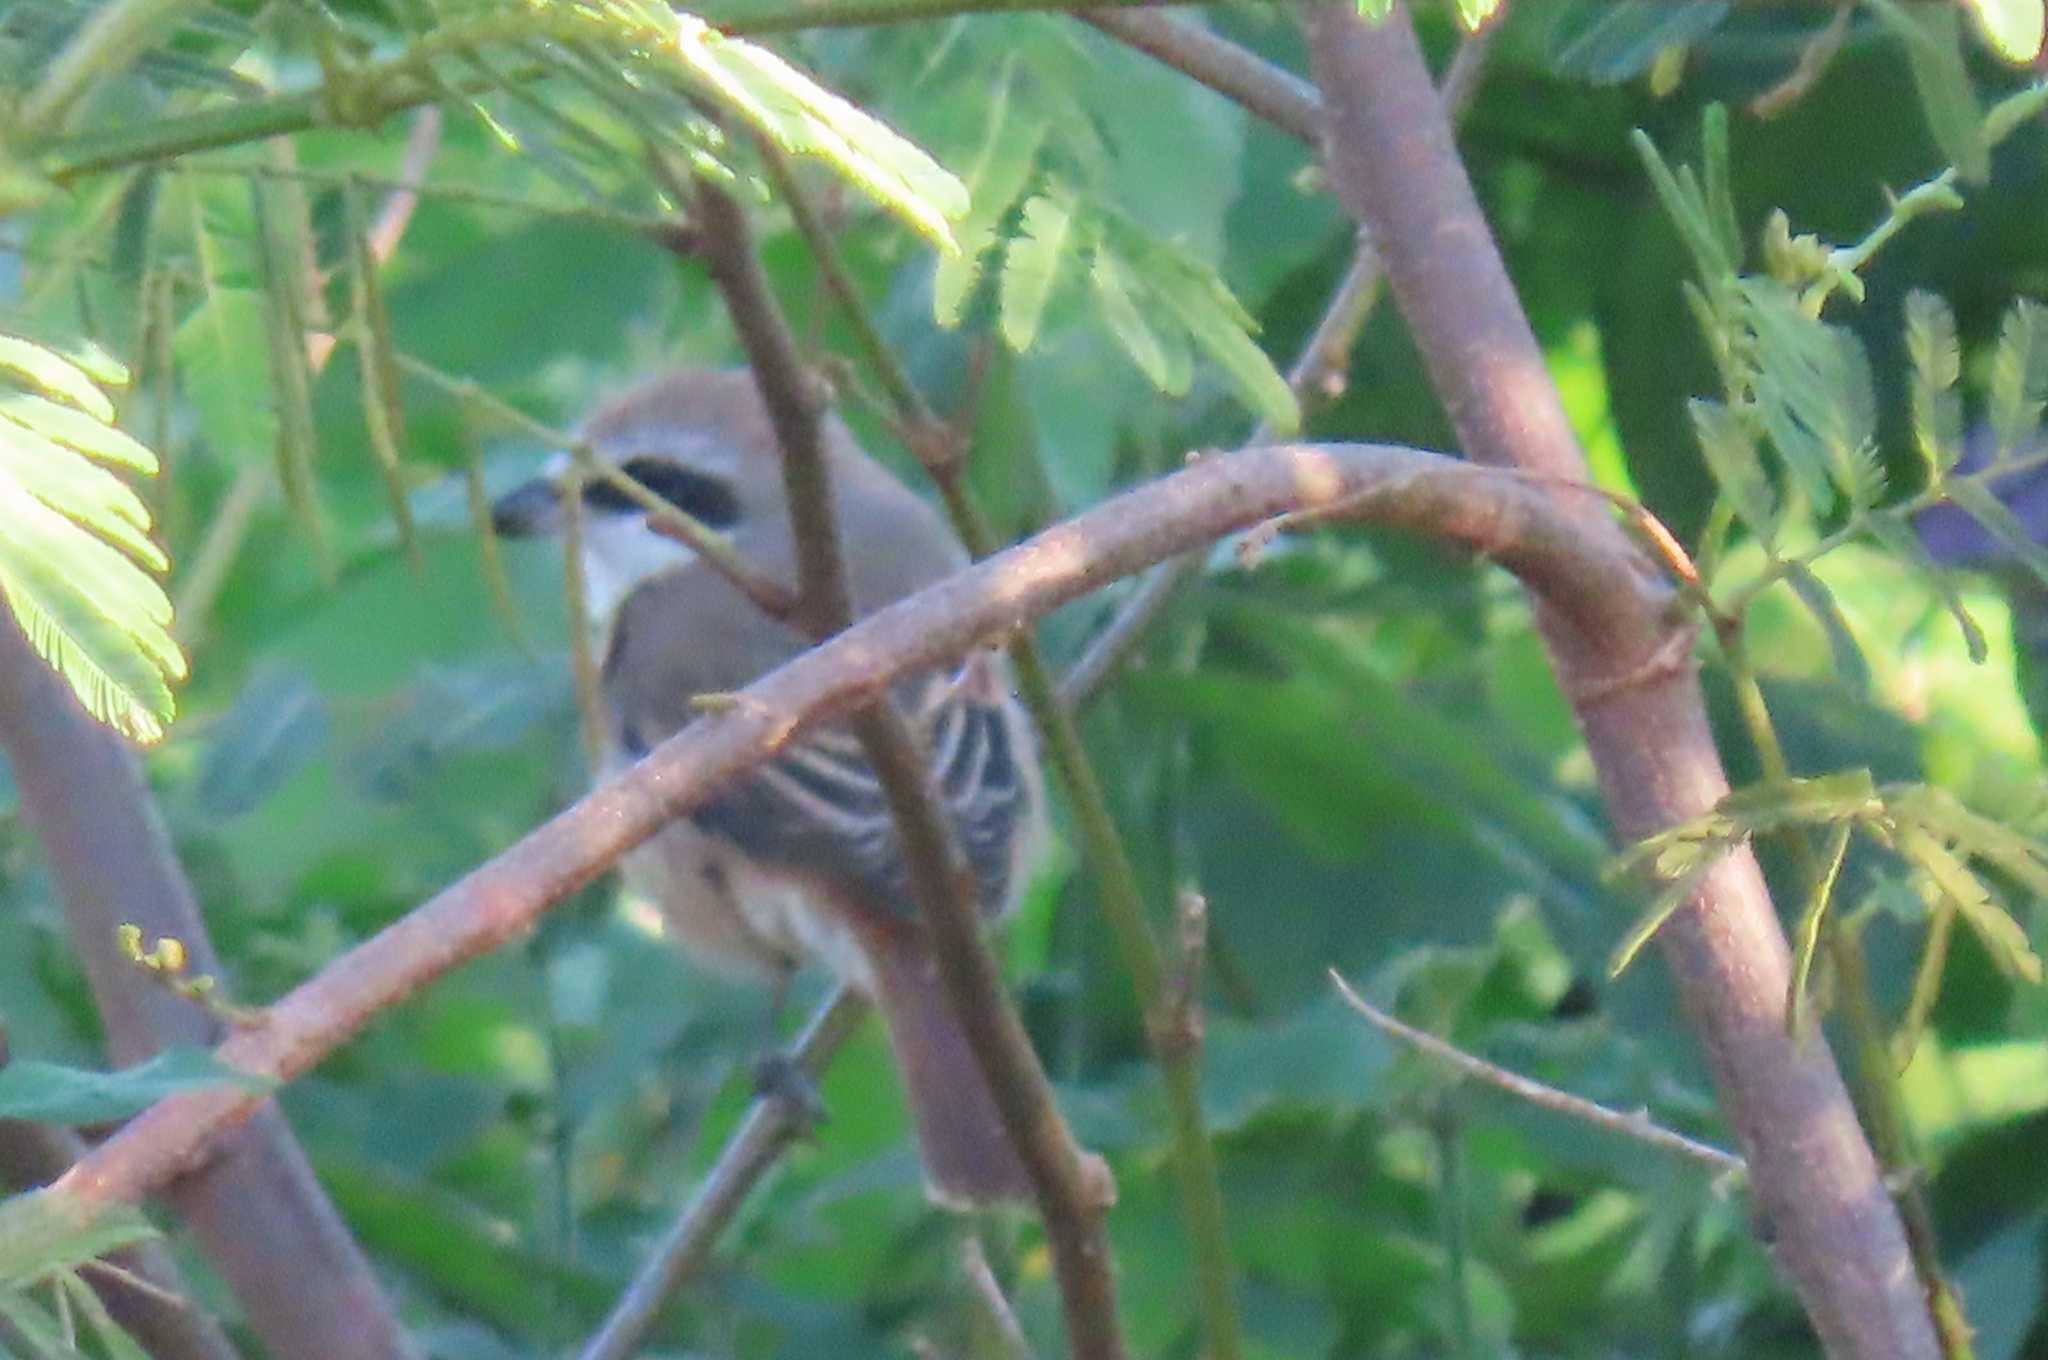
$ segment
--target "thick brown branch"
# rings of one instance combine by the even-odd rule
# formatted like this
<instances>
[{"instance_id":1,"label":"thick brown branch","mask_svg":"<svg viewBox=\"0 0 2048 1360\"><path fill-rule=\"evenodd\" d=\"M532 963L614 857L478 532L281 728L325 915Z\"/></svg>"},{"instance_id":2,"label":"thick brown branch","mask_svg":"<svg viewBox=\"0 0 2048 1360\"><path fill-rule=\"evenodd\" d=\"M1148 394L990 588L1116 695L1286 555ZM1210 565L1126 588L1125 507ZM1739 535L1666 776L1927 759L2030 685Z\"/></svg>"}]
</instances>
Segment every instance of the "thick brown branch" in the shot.
<instances>
[{"instance_id":1,"label":"thick brown branch","mask_svg":"<svg viewBox=\"0 0 2048 1360\"><path fill-rule=\"evenodd\" d=\"M1746 849L1723 860L1658 937L1750 1167L1755 1202L1831 1356L1928 1358L1938 1353L1900 1222L1826 1046L1790 1036L1785 1019L1788 949L1755 859ZM1471 458L1572 481L1586 481L1585 463L1461 164L1404 10L1373 28L1346 5L1315 7L1308 20L1314 72L1327 100L1327 154L1334 187L1383 252L1392 287L1444 406ZM1636 653L1659 624L1648 617L1619 633L1595 635L1561 626L1553 608L1538 611L1555 669L1581 723L1616 836L1625 842L1706 813L1727 793L1727 783L1690 667L1655 667L1615 683L1613 646ZM1577 521L1586 545L1610 550L1621 531L1585 497L1556 508Z\"/></svg>"},{"instance_id":2,"label":"thick brown branch","mask_svg":"<svg viewBox=\"0 0 2048 1360\"><path fill-rule=\"evenodd\" d=\"M1547 598L1594 600L1581 625L1605 629L1616 618L1658 613L1667 597L1625 542L1589 540L1528 483L1433 454L1392 447L1296 445L1257 449L1210 459L1118 497L864 620L750 686L721 714L690 727L273 1004L264 1024L236 1033L220 1049L221 1058L246 1070L288 1081L309 1069L373 1018L457 965L523 934L551 906L604 872L620 855L775 751L807 725L845 716L883 693L895 678L935 666L1120 576L1278 514L1342 505L1358 517L1463 543L1512 566ZM153 1106L92 1153L52 1188L83 1215L111 1202L133 1202L206 1155L209 1145L261 1105L245 1091L225 1086L186 1093ZM1642 658L1623 653L1613 659L1620 670L1640 665Z\"/></svg>"},{"instance_id":3,"label":"thick brown branch","mask_svg":"<svg viewBox=\"0 0 2048 1360\"><path fill-rule=\"evenodd\" d=\"M195 972L221 972L193 895L148 793L139 766L121 739L91 719L8 619L0 622L0 740L61 896L69 928L105 1028L109 1055L117 1064L133 1064L171 1043L211 1043L218 1037L213 1022L197 1007L170 994L134 969L116 947L116 927L132 921L151 939L173 935L185 945ZM242 1111L250 1121L224 1141L152 1180L195 1232L208 1259L233 1288L255 1332L275 1354L367 1360L408 1356L409 1344L363 1257L320 1186L281 1113L269 1102L247 1102Z\"/></svg>"}]
</instances>

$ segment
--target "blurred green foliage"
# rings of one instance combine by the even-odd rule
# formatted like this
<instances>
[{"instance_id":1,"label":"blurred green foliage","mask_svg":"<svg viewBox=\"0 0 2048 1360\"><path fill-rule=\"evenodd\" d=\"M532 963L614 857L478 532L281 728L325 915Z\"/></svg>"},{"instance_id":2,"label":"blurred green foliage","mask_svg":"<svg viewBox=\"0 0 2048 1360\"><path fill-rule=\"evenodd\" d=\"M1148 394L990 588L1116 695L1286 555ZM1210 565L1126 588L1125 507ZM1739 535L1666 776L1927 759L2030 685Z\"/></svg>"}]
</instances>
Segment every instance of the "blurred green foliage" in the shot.
<instances>
[{"instance_id":1,"label":"blurred green foliage","mask_svg":"<svg viewBox=\"0 0 2048 1360\"><path fill-rule=\"evenodd\" d=\"M1248 1334L1257 1356L1811 1356L1815 1346L1736 1198L1655 1152L1448 1079L1365 1028L1328 990L1332 966L1410 1019L1512 1068L1726 1145L1702 1066L1654 957L1609 982L1605 962L1644 894L1611 881L1594 779L1517 593L1501 576L1412 541L1344 531L1282 543L1252 570L1221 553L1085 724L1154 904L1191 882L1210 898L1207 1084ZM493 607L462 478L509 486L544 450L436 385L403 379L403 486L423 561L408 565L349 351L311 378L305 498L284 495L272 290L286 263L262 257L266 213L304 221L330 317L350 315L347 175L374 208L405 154L402 117L376 130L310 130L279 153L241 147L82 179L5 222L0 271L6 330L96 339L135 371L122 424L165 459L150 489L192 674L148 771L241 1000L273 997L508 843L584 786L564 662L560 564L543 548L505 553L518 620ZM530 940L445 979L282 1094L295 1126L430 1354L469 1360L560 1353L587 1335L746 1107L765 998L691 968L607 885L558 910ZM1883 213L1882 186L1920 183L1948 162L1884 25L1859 14L1827 73L1773 121L1738 110L1788 73L1821 17L1793 8L1535 1L1511 6L1460 145L1597 471L1697 543L1716 497L1686 406L1721 389L1678 288L1692 266L1627 141L1639 125L1673 162L1696 160L1703 106L1731 103L1732 202L1750 243L1774 207L1830 242L1858 240ZM1059 16L1020 15L789 35L776 48L970 179L999 108L1045 121L1026 181L1217 270L1281 361L1309 331L1353 244L1306 151L1207 91ZM380 280L391 346L556 427L660 363L733 360L731 333L702 274L632 228L664 211L628 124L586 89L557 82L537 102L499 92L451 105L417 213ZM934 325L934 253L897 221L808 167L885 334L941 412L975 401L974 488L1004 533L1020 534L1251 428L1238 384L1206 362L1162 398L1078 274L1037 301L1027 350L1004 347L1001 284L963 295L958 329ZM2041 691L2023 686L2042 598L1995 574L1954 581L1988 648L1978 665L1925 573L1861 544L1815 562L1868 677L1787 588L1757 597L1748 642L1796 774L1866 767L2042 832ZM657 1333L662 1354L882 1356L967 1336L974 1318L946 1218L924 1205L881 1035L869 1026L823 1082L831 1122L767 1178ZM1962 935L1905 1089L1945 1247L1988 1360L2048 1352L2048 1004ZM1123 1193L1110 1221L1134 1352L1186 1358L1198 1349L1159 1087L1087 880L1059 850L1006 935L1018 997L1083 1140L1111 1158ZM1899 494L1916 487L1902 315L1912 287L1949 299L1973 401L2009 300L2048 288L2048 130L2037 116L1996 149L1962 210L1913 223L1863 271L1864 301L1828 311L1871 351L1878 453ZM0 771L0 1013L17 1055L90 1065L97 1030L41 866ZM83 110L106 124L308 75L311 41L234 4L202 11ZM1357 344L1348 388L1308 433L1448 447L1449 435L1391 306ZM1923 918L1860 850L1847 866L1843 902L1867 905L1882 1007L1904 1009ZM783 211L758 210L767 271L815 353L855 353ZM1040 1353L1052 1354L1058 1303L1036 1230L990 1224L990 1255ZM78 17L68 0L25 0L0 25L2 68L23 82ZM1211 13L1218 30L1300 70L1299 34L1284 11L1249 5ZM1724 679L1707 683L1736 781L1758 774ZM1097 599L1046 621L1053 656L1071 658L1110 605ZM844 409L875 451L915 475L857 382ZM383 6L364 0L319 11L348 35L382 32ZM1653 97L1649 71L1673 43L1690 43L1675 93ZM2008 904L2041 949L2041 904L2009 883ZM1723 565L1754 568L1755 545L1737 535ZM1987 94L2013 77L1973 56ZM1782 902L1802 891L1773 857ZM234 1308L200 1268L208 1306Z\"/></svg>"}]
</instances>

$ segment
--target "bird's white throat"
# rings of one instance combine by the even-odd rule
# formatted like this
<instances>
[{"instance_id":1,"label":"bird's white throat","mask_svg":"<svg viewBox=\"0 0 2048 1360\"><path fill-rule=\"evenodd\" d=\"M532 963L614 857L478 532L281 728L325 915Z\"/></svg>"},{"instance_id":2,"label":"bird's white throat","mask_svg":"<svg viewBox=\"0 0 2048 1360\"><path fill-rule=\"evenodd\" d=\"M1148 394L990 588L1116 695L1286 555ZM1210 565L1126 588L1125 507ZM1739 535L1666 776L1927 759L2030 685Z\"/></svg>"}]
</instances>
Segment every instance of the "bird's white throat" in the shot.
<instances>
[{"instance_id":1,"label":"bird's white throat","mask_svg":"<svg viewBox=\"0 0 2048 1360\"><path fill-rule=\"evenodd\" d=\"M585 604L588 620L603 635L621 603L639 586L654 577L684 568L697 558L694 550L649 528L641 515L592 516L586 519L582 547Z\"/></svg>"}]
</instances>

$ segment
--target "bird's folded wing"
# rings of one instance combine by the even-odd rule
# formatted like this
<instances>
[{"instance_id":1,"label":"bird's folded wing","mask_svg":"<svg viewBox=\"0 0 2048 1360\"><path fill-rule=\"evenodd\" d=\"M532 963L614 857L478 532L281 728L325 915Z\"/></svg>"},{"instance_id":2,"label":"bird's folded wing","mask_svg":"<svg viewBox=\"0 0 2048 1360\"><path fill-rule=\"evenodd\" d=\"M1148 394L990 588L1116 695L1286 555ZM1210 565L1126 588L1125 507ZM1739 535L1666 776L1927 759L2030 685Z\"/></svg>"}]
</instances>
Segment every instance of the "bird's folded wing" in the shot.
<instances>
[{"instance_id":1,"label":"bird's folded wing","mask_svg":"<svg viewBox=\"0 0 2048 1360\"><path fill-rule=\"evenodd\" d=\"M752 859L841 883L873 909L914 913L899 843L885 795L851 731L835 725L806 735L691 814L699 827L734 843ZM1016 708L990 674L994 658L977 654L954 673L930 676L905 696L907 712L930 760L937 791L972 868L983 913L997 913L1010 900L1018 843L1034 813L1029 750Z\"/></svg>"}]
</instances>

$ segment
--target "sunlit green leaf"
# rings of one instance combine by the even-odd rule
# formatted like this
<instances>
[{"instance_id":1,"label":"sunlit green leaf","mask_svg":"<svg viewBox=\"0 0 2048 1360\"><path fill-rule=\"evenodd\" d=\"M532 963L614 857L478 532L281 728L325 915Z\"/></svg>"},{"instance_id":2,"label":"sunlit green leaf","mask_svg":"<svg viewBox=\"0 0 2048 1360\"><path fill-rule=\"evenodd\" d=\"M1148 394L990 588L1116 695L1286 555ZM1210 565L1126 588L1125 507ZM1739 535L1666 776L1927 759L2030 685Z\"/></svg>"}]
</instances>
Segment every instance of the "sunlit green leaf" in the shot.
<instances>
[{"instance_id":1,"label":"sunlit green leaf","mask_svg":"<svg viewBox=\"0 0 2048 1360\"><path fill-rule=\"evenodd\" d=\"M0 1201L0 1288L18 1287L130 1245L159 1236L139 1208L117 1204L97 1206L88 1216L74 1197L57 1190L41 1190Z\"/></svg>"},{"instance_id":2,"label":"sunlit green leaf","mask_svg":"<svg viewBox=\"0 0 2048 1360\"><path fill-rule=\"evenodd\" d=\"M2042 963L2029 944L2025 931L1997 901L1979 878L1959 859L1933 837L1915 827L1902 828L1897 839L1899 852L1928 878L1956 908L2002 971L2036 984L2043 978Z\"/></svg>"},{"instance_id":3,"label":"sunlit green leaf","mask_svg":"<svg viewBox=\"0 0 2048 1360\"><path fill-rule=\"evenodd\" d=\"M980 274L982 259L997 238L997 228L1030 181L1049 128L1045 120L1012 105L1012 78L1007 72L990 115L989 129L967 181L971 204L958 226L959 251L938 258L934 279L934 311L940 326L955 326Z\"/></svg>"},{"instance_id":4,"label":"sunlit green leaf","mask_svg":"<svg viewBox=\"0 0 2048 1360\"><path fill-rule=\"evenodd\" d=\"M2048 408L2048 307L2030 299L2016 298L2003 317L1999 340L1994 350L1988 387L1986 415L1996 444L1991 461L1998 462L2032 441L2040 429L2044 408Z\"/></svg>"},{"instance_id":5,"label":"sunlit green leaf","mask_svg":"<svg viewBox=\"0 0 2048 1360\"><path fill-rule=\"evenodd\" d=\"M1915 443L1933 477L1953 467L1962 454L1962 405L1954 390L1961 373L1961 355L1953 313L1940 295L1914 288L1905 298L1905 343L1911 365L1910 407Z\"/></svg>"},{"instance_id":6,"label":"sunlit green leaf","mask_svg":"<svg viewBox=\"0 0 2048 1360\"><path fill-rule=\"evenodd\" d=\"M1067 248L1074 205L1061 194L1051 192L1034 196L1024 203L1019 233L1006 249L1000 280L1000 312L1002 336L1013 350L1025 351L1036 337L1043 313L1069 253Z\"/></svg>"},{"instance_id":7,"label":"sunlit green leaf","mask_svg":"<svg viewBox=\"0 0 2048 1360\"><path fill-rule=\"evenodd\" d=\"M1110 238L1150 292L1185 326L1195 345L1222 368L1243 401L1283 438L1299 429L1300 415L1292 390L1266 354L1251 338L1258 325L1214 270L1175 246L1151 238L1127 226L1111 223Z\"/></svg>"},{"instance_id":8,"label":"sunlit green leaf","mask_svg":"<svg viewBox=\"0 0 2048 1360\"><path fill-rule=\"evenodd\" d=\"M1091 264L1090 277L1104 318L1124 349L1155 387L1169 395L1185 395L1190 378L1185 345L1178 347L1179 364L1158 331L1148 323L1133 297L1130 273L1106 244L1098 244Z\"/></svg>"},{"instance_id":9,"label":"sunlit green leaf","mask_svg":"<svg viewBox=\"0 0 2048 1360\"><path fill-rule=\"evenodd\" d=\"M116 1321L100 1296L75 1270L59 1276L59 1285L69 1297L72 1309L85 1318L90 1331L108 1360L151 1360L146 1351L129 1332Z\"/></svg>"},{"instance_id":10,"label":"sunlit green leaf","mask_svg":"<svg viewBox=\"0 0 2048 1360\"><path fill-rule=\"evenodd\" d=\"M1722 403L1696 398L1686 404L1708 468L1744 524L1766 545L1775 540L1777 509L1775 493L1754 443L1744 426Z\"/></svg>"},{"instance_id":11,"label":"sunlit green leaf","mask_svg":"<svg viewBox=\"0 0 2048 1360\"><path fill-rule=\"evenodd\" d=\"M970 197L964 186L926 153L853 104L828 91L765 48L741 39L725 37L694 16L647 4L636 4L633 11L665 29L667 41L651 55L679 61L707 92L789 152L819 157L945 251L957 249L951 225L968 211Z\"/></svg>"},{"instance_id":12,"label":"sunlit green leaf","mask_svg":"<svg viewBox=\"0 0 2048 1360\"><path fill-rule=\"evenodd\" d=\"M1996 52L2008 62L2022 64L2032 61L2042 50L2044 39L2044 6L2044 0L1963 0L1987 40Z\"/></svg>"},{"instance_id":13,"label":"sunlit green leaf","mask_svg":"<svg viewBox=\"0 0 2048 1360\"><path fill-rule=\"evenodd\" d=\"M168 561L149 535L150 515L139 497L102 463L142 471L154 470L155 455L102 421L112 406L84 374L55 354L11 337L0 337L0 366L41 386L42 393L0 390L0 590L34 648L61 673L90 713L139 741L156 740L174 710L169 684L185 675L185 658L167 631L171 604L149 572L163 570Z\"/></svg>"},{"instance_id":14,"label":"sunlit green leaf","mask_svg":"<svg viewBox=\"0 0 2048 1360\"><path fill-rule=\"evenodd\" d=\"M1790 985L1789 1010L1793 1032L1802 1035L1808 1030L1809 981L1820 938L1846 856L1853 827L1846 821L1835 824L1831 829L1819 879L1814 884L1793 935L1794 967Z\"/></svg>"}]
</instances>

